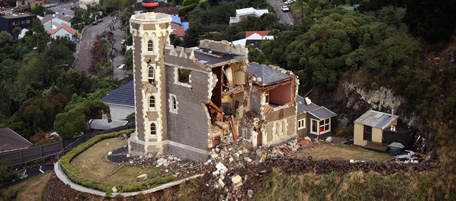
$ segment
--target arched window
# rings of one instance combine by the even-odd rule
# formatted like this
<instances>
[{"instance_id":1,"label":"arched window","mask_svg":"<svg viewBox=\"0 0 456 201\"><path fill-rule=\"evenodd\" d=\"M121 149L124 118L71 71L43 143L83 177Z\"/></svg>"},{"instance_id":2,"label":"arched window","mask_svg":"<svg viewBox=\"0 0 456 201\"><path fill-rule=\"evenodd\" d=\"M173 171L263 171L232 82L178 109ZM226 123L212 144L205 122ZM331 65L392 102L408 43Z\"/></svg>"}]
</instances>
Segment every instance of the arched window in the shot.
<instances>
[{"instance_id":1,"label":"arched window","mask_svg":"<svg viewBox=\"0 0 456 201\"><path fill-rule=\"evenodd\" d=\"M148 51L153 51L153 42L154 41L150 40L148 42Z\"/></svg>"},{"instance_id":2,"label":"arched window","mask_svg":"<svg viewBox=\"0 0 456 201\"><path fill-rule=\"evenodd\" d=\"M154 96L150 96L149 103L149 107L151 108L155 108L155 97Z\"/></svg>"},{"instance_id":3,"label":"arched window","mask_svg":"<svg viewBox=\"0 0 456 201\"><path fill-rule=\"evenodd\" d=\"M154 71L153 66L150 66L148 72L148 76L150 84L151 83L155 81Z\"/></svg>"},{"instance_id":4,"label":"arched window","mask_svg":"<svg viewBox=\"0 0 456 201\"><path fill-rule=\"evenodd\" d=\"M155 123L152 123L150 128L151 132L150 130L152 136L155 136L156 134L156 127Z\"/></svg>"}]
</instances>

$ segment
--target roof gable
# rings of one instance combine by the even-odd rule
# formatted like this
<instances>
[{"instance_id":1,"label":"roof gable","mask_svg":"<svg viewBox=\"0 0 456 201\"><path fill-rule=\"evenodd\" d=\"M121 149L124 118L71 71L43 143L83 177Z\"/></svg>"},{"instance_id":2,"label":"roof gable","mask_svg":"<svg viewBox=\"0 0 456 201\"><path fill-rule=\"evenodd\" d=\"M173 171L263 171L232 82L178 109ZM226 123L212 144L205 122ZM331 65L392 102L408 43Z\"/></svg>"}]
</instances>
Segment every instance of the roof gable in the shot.
<instances>
[{"instance_id":1,"label":"roof gable","mask_svg":"<svg viewBox=\"0 0 456 201\"><path fill-rule=\"evenodd\" d=\"M185 31L184 28L177 25L171 25L172 33L170 34L176 34L178 36L183 36L185 35Z\"/></svg>"},{"instance_id":2,"label":"roof gable","mask_svg":"<svg viewBox=\"0 0 456 201\"><path fill-rule=\"evenodd\" d=\"M247 38L253 34L255 34L255 33L262 36L267 36L269 32L270 31L246 31L246 38Z\"/></svg>"},{"instance_id":3,"label":"roof gable","mask_svg":"<svg viewBox=\"0 0 456 201\"><path fill-rule=\"evenodd\" d=\"M74 35L78 32L76 30L68 26L67 24L63 23L57 28L49 31L49 34L53 35L54 34L61 29L63 29L72 34Z\"/></svg>"}]
</instances>

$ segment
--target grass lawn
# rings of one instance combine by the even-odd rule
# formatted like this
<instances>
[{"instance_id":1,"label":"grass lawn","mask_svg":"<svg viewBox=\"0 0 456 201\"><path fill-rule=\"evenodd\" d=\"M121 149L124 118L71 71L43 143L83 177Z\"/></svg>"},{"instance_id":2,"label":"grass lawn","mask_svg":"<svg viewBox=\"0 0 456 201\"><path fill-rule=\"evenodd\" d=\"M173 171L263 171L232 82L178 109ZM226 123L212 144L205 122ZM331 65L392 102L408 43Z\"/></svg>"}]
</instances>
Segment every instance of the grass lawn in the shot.
<instances>
[{"instance_id":1,"label":"grass lawn","mask_svg":"<svg viewBox=\"0 0 456 201\"><path fill-rule=\"evenodd\" d=\"M43 197L46 185L51 175L52 171L47 171L46 173L36 176L25 181L10 187L9 188L0 190L0 200L11 199L15 197L16 197L16 200L44 200Z\"/></svg>"},{"instance_id":2,"label":"grass lawn","mask_svg":"<svg viewBox=\"0 0 456 201\"><path fill-rule=\"evenodd\" d=\"M342 145L333 145L326 143L320 143L322 144L317 144L312 147L314 148L309 148L299 151L295 156L298 158L306 158L310 155L314 160L333 159L337 158L347 160L352 160L350 159L365 161L373 161L384 162L394 157L388 154L367 150L362 148Z\"/></svg>"},{"instance_id":3,"label":"grass lawn","mask_svg":"<svg viewBox=\"0 0 456 201\"><path fill-rule=\"evenodd\" d=\"M119 138L112 138L110 139L106 139L99 142L83 152L72 160L70 164L84 177L93 180L100 181L107 176L112 172L117 169L120 165L109 162L104 158L109 152L121 147L127 144L127 140L122 140Z\"/></svg>"},{"instance_id":4,"label":"grass lawn","mask_svg":"<svg viewBox=\"0 0 456 201\"><path fill-rule=\"evenodd\" d=\"M148 178L152 178L156 177L158 172L159 172L160 168L154 167L146 167L143 169L142 167L130 165L125 165L127 166L124 166L118 170L112 175L105 180L104 183L120 184L125 183L137 182L136 177L142 174L147 174Z\"/></svg>"}]
</instances>

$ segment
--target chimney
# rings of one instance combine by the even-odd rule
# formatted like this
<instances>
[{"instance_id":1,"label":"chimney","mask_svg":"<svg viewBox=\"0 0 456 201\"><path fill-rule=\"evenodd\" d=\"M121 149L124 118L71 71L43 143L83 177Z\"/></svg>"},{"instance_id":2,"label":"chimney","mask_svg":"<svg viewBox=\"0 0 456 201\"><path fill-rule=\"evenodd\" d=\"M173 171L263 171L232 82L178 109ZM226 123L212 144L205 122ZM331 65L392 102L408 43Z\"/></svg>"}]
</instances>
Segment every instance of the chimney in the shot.
<instances>
[{"instance_id":1,"label":"chimney","mask_svg":"<svg viewBox=\"0 0 456 201\"><path fill-rule=\"evenodd\" d=\"M391 112L391 118L395 117L394 116L394 109L392 109Z\"/></svg>"}]
</instances>

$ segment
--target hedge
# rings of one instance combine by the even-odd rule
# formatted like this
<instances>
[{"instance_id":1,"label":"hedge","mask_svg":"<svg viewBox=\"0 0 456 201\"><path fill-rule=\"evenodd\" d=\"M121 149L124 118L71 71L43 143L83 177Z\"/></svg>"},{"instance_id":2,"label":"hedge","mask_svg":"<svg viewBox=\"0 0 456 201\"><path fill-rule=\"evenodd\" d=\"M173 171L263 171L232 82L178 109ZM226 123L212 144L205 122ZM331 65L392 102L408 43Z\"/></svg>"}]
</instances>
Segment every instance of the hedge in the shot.
<instances>
[{"instance_id":1,"label":"hedge","mask_svg":"<svg viewBox=\"0 0 456 201\"><path fill-rule=\"evenodd\" d=\"M98 142L104 139L112 138L117 137L123 134L130 133L134 132L134 129L127 130L105 134L95 136L86 142L78 146L62 157L61 156L60 162L66 171L65 172L70 179L72 181L83 186L93 189L99 190L105 192L109 193L114 186L117 188L118 192L126 192L139 191L143 190L143 187L151 188L167 183L176 179L176 177L171 174L168 174L161 178L156 178L152 179L142 182L138 182L126 184L107 184L100 182L87 179L81 176L78 172L70 163L75 157Z\"/></svg>"}]
</instances>

